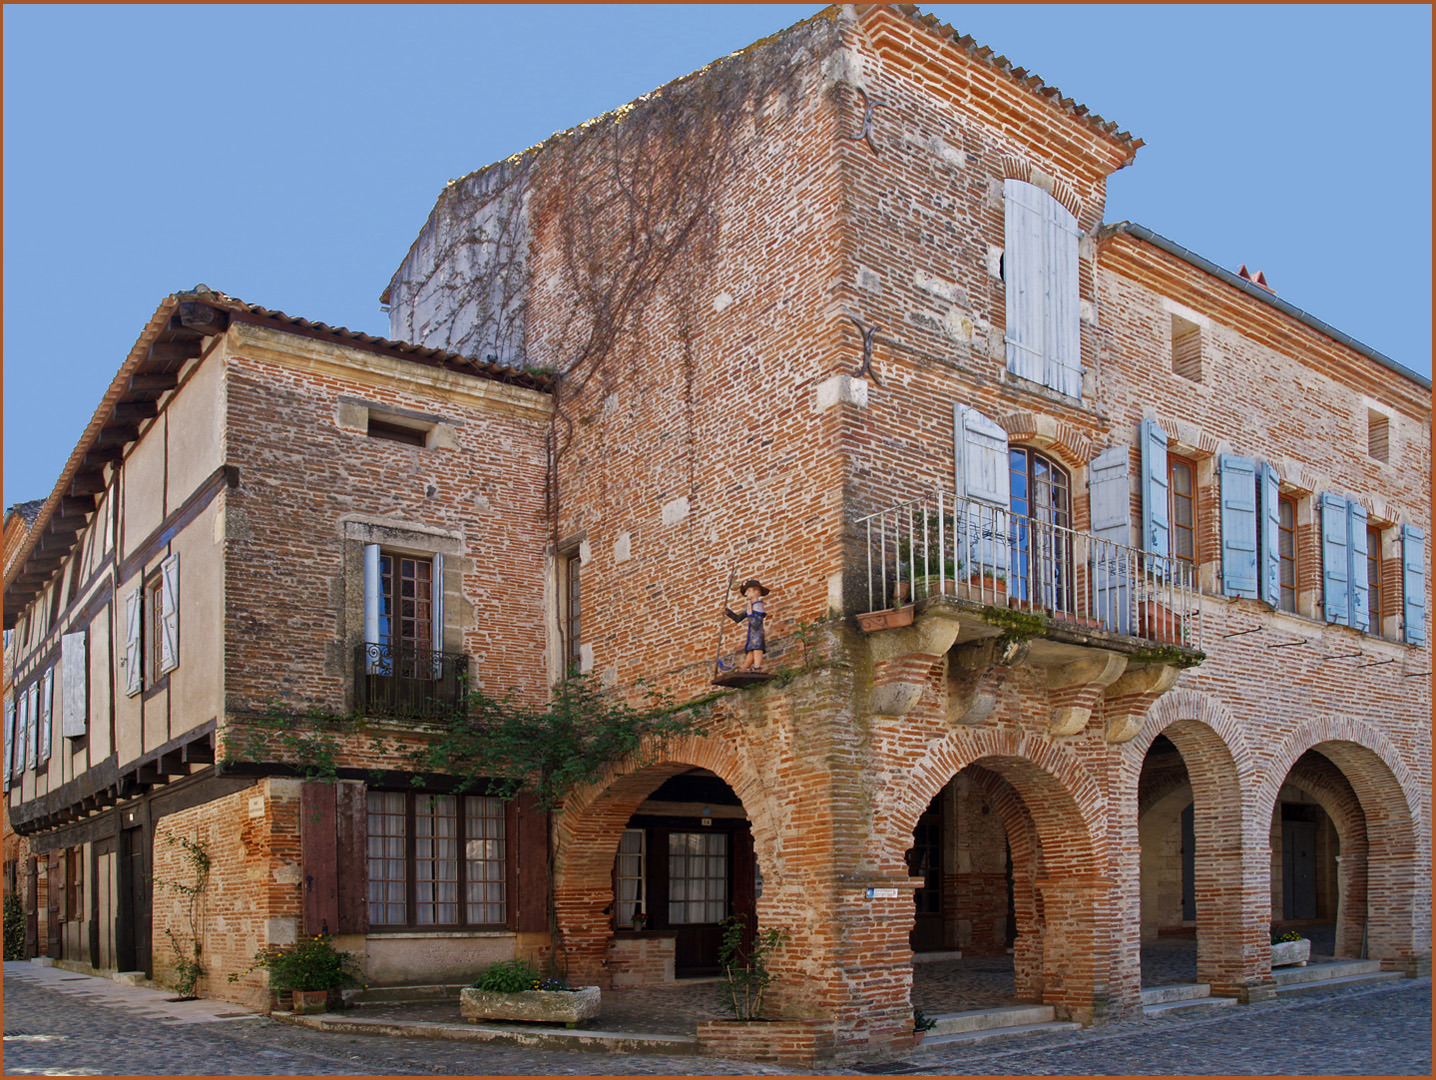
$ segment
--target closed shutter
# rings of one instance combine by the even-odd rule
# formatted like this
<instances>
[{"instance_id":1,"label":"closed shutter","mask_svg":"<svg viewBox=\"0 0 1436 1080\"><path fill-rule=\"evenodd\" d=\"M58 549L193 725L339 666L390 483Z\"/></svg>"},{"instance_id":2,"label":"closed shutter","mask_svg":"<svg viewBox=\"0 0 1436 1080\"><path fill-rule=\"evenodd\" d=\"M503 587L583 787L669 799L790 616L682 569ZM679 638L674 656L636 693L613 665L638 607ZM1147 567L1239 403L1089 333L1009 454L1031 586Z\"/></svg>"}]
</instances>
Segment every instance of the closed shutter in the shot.
<instances>
[{"instance_id":1,"label":"closed shutter","mask_svg":"<svg viewBox=\"0 0 1436 1080\"><path fill-rule=\"evenodd\" d=\"M88 672L87 633L81 632L61 636L61 677L62 681L61 704L61 734L65 737L81 737L87 734L88 706Z\"/></svg>"},{"instance_id":2,"label":"closed shutter","mask_svg":"<svg viewBox=\"0 0 1436 1080\"><path fill-rule=\"evenodd\" d=\"M1347 502L1348 526L1348 577L1350 598L1348 625L1364 632L1370 632L1369 584L1367 563L1368 551L1367 529L1368 515L1366 508L1354 502Z\"/></svg>"},{"instance_id":3,"label":"closed shutter","mask_svg":"<svg viewBox=\"0 0 1436 1080\"><path fill-rule=\"evenodd\" d=\"M1089 494L1093 537L1109 543L1094 543L1091 573L1095 613L1106 629L1123 634L1131 632L1131 567L1127 564L1126 551L1131 542L1130 447L1118 444L1103 451L1089 465Z\"/></svg>"},{"instance_id":4,"label":"closed shutter","mask_svg":"<svg viewBox=\"0 0 1436 1080\"><path fill-rule=\"evenodd\" d=\"M15 742L15 724L16 714L15 703L12 697L7 695L4 701L4 757L3 790L8 791L10 787L10 779L14 764Z\"/></svg>"},{"instance_id":5,"label":"closed shutter","mask_svg":"<svg viewBox=\"0 0 1436 1080\"><path fill-rule=\"evenodd\" d=\"M1424 534L1421 529L1411 526L1402 526L1401 532L1402 548L1402 580L1404 639L1408 644L1426 645L1426 615L1424 553Z\"/></svg>"},{"instance_id":6,"label":"closed shutter","mask_svg":"<svg viewBox=\"0 0 1436 1080\"><path fill-rule=\"evenodd\" d=\"M53 738L53 699L54 671L53 667L44 672L39 683L39 708L37 754L37 764L45 764L51 756L51 745Z\"/></svg>"},{"instance_id":7,"label":"closed shutter","mask_svg":"<svg viewBox=\"0 0 1436 1080\"><path fill-rule=\"evenodd\" d=\"M541 932L548 929L548 813L537 808L533 794L525 792L516 797L513 806L513 839L507 852L511 862L510 875L516 891L516 905L510 909L511 926L517 932Z\"/></svg>"},{"instance_id":8,"label":"closed shutter","mask_svg":"<svg viewBox=\"0 0 1436 1080\"><path fill-rule=\"evenodd\" d=\"M1170 554L1169 503L1168 497L1169 481L1167 459L1168 438L1164 430L1152 419L1144 419L1141 424L1140 435L1142 479L1142 550L1165 558Z\"/></svg>"},{"instance_id":9,"label":"closed shutter","mask_svg":"<svg viewBox=\"0 0 1436 1080\"><path fill-rule=\"evenodd\" d=\"M179 662L179 585L178 554L173 554L161 564L161 618L160 637L161 661L159 674L164 674L176 668Z\"/></svg>"},{"instance_id":10,"label":"closed shutter","mask_svg":"<svg viewBox=\"0 0 1436 1080\"><path fill-rule=\"evenodd\" d=\"M303 932L309 935L332 934L338 931L338 889L335 784L312 781L301 784L300 842L303 873Z\"/></svg>"},{"instance_id":11,"label":"closed shutter","mask_svg":"<svg viewBox=\"0 0 1436 1080\"><path fill-rule=\"evenodd\" d=\"M1075 217L1052 197L1044 194L1045 213L1046 283L1046 313L1047 385L1058 392L1077 398L1081 398L1082 380L1080 345L1079 232Z\"/></svg>"},{"instance_id":12,"label":"closed shutter","mask_svg":"<svg viewBox=\"0 0 1436 1080\"><path fill-rule=\"evenodd\" d=\"M1258 516L1259 586L1259 598L1274 608L1280 606L1280 505L1279 480L1275 471L1267 462L1261 462L1258 467L1257 483L1259 498Z\"/></svg>"},{"instance_id":13,"label":"closed shutter","mask_svg":"<svg viewBox=\"0 0 1436 1080\"><path fill-rule=\"evenodd\" d=\"M1045 203L1051 199L1044 191L1023 181L1008 179L1004 181L1005 245L1003 260L1006 300L1006 339L1007 367L1013 374L1041 383L1046 383L1047 363L1045 347L1046 235L1047 229Z\"/></svg>"},{"instance_id":14,"label":"closed shutter","mask_svg":"<svg viewBox=\"0 0 1436 1080\"><path fill-rule=\"evenodd\" d=\"M1320 496L1321 540L1323 593L1323 612L1325 621L1349 625L1350 609L1349 564L1347 547L1348 533L1346 500L1329 492Z\"/></svg>"},{"instance_id":15,"label":"closed shutter","mask_svg":"<svg viewBox=\"0 0 1436 1080\"><path fill-rule=\"evenodd\" d=\"M368 674L378 674L383 668L376 646L380 643L380 595L381 591L380 548L376 543L364 546L363 577L364 598L363 641L372 647L366 650Z\"/></svg>"},{"instance_id":16,"label":"closed shutter","mask_svg":"<svg viewBox=\"0 0 1436 1080\"><path fill-rule=\"evenodd\" d=\"M137 588L126 598L126 630L125 643L126 695L132 696L140 692L142 687L141 634L141 615L143 607L143 588Z\"/></svg>"},{"instance_id":17,"label":"closed shutter","mask_svg":"<svg viewBox=\"0 0 1436 1080\"><path fill-rule=\"evenodd\" d=\"M954 411L957 506L957 527L960 546L957 559L965 567L1005 571L1009 564L1007 547L1010 495L1010 471L1006 431L978 410L957 404Z\"/></svg>"},{"instance_id":18,"label":"closed shutter","mask_svg":"<svg viewBox=\"0 0 1436 1080\"><path fill-rule=\"evenodd\" d=\"M1221 455L1219 462L1221 513L1221 539L1223 592L1230 596L1257 598L1257 502L1256 465L1252 460L1234 455Z\"/></svg>"},{"instance_id":19,"label":"closed shutter","mask_svg":"<svg viewBox=\"0 0 1436 1080\"><path fill-rule=\"evenodd\" d=\"M37 767L38 757L39 684L38 682L29 687L27 695L27 740L26 767L32 769Z\"/></svg>"}]
</instances>

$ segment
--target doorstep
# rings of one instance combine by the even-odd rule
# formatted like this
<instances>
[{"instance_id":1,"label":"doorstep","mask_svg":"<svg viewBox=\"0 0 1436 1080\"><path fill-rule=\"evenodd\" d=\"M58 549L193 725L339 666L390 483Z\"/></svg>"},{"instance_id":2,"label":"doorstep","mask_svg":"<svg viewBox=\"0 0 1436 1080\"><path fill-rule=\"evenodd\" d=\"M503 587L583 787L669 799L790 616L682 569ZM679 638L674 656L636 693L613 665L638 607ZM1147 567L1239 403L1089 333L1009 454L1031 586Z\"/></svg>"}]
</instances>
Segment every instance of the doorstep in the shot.
<instances>
[{"instance_id":1,"label":"doorstep","mask_svg":"<svg viewBox=\"0 0 1436 1080\"><path fill-rule=\"evenodd\" d=\"M314 1030L340 1034L478 1042L536 1049L637 1054L694 1055L698 1054L698 1040L694 1035L646 1034L546 1027L456 1022L403 1021L353 1018L328 1013L304 1015L274 1011L270 1017L277 1021Z\"/></svg>"}]
</instances>

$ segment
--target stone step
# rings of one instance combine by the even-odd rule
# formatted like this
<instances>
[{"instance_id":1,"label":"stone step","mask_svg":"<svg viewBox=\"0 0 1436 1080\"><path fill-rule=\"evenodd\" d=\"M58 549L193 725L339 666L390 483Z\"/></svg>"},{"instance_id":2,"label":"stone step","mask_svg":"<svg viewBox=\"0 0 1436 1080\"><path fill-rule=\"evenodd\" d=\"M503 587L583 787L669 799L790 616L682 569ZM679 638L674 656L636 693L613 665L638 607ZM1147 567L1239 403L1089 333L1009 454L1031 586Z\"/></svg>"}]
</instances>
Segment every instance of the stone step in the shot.
<instances>
[{"instance_id":1,"label":"stone step","mask_svg":"<svg viewBox=\"0 0 1436 1080\"><path fill-rule=\"evenodd\" d=\"M592 1030L494 1024L407 1022L344 1017L333 1014L301 1015L275 1012L271 1017L279 1022L337 1034L435 1039L470 1042L480 1042L539 1050L602 1051L619 1054L696 1055L698 1051L697 1037L659 1034L638 1034Z\"/></svg>"},{"instance_id":2,"label":"stone step","mask_svg":"<svg viewBox=\"0 0 1436 1080\"><path fill-rule=\"evenodd\" d=\"M1036 1023L965 1031L935 1036L929 1031L920 1047L960 1044L971 1045L1001 1038L1034 1036L1080 1030L1081 1024L1068 1021L1048 1021Z\"/></svg>"},{"instance_id":3,"label":"stone step","mask_svg":"<svg viewBox=\"0 0 1436 1080\"><path fill-rule=\"evenodd\" d=\"M426 984L420 985L369 987L351 995L346 993L346 1001L354 1006L445 1001L457 1001L465 984Z\"/></svg>"},{"instance_id":4,"label":"stone step","mask_svg":"<svg viewBox=\"0 0 1436 1080\"><path fill-rule=\"evenodd\" d=\"M935 962L942 962L960 960L963 955L961 950L945 950L947 951L914 952L912 963L915 964Z\"/></svg>"},{"instance_id":5,"label":"stone step","mask_svg":"<svg viewBox=\"0 0 1436 1080\"><path fill-rule=\"evenodd\" d=\"M1183 1012L1207 1009L1218 1009L1231 1007L1238 1004L1238 999L1230 997L1208 997L1181 999L1143 1005L1143 1016L1154 1016L1169 1012Z\"/></svg>"},{"instance_id":6,"label":"stone step","mask_svg":"<svg viewBox=\"0 0 1436 1080\"><path fill-rule=\"evenodd\" d=\"M1280 996L1325 991L1337 986L1351 986L1380 983L1404 978L1401 972L1388 972L1376 971L1366 973L1289 983L1284 985L1279 984L1276 988L1276 993Z\"/></svg>"},{"instance_id":7,"label":"stone step","mask_svg":"<svg viewBox=\"0 0 1436 1080\"><path fill-rule=\"evenodd\" d=\"M1378 960L1343 959L1321 963L1310 963L1304 966L1276 968L1272 972L1274 981L1279 987L1293 984L1326 980L1380 972L1380 964Z\"/></svg>"},{"instance_id":8,"label":"stone step","mask_svg":"<svg viewBox=\"0 0 1436 1080\"><path fill-rule=\"evenodd\" d=\"M1054 1021L1054 1010L1052 1006L1042 1005L1023 1005L1019 1006L992 1008L934 1015L930 1018L937 1022L928 1033L928 1038L998 1028L1009 1028Z\"/></svg>"},{"instance_id":9,"label":"stone step","mask_svg":"<svg viewBox=\"0 0 1436 1080\"><path fill-rule=\"evenodd\" d=\"M1141 1001L1144 1006L1171 1002L1210 998L1210 984L1194 983L1192 984L1175 984L1144 988L1140 992Z\"/></svg>"}]
</instances>

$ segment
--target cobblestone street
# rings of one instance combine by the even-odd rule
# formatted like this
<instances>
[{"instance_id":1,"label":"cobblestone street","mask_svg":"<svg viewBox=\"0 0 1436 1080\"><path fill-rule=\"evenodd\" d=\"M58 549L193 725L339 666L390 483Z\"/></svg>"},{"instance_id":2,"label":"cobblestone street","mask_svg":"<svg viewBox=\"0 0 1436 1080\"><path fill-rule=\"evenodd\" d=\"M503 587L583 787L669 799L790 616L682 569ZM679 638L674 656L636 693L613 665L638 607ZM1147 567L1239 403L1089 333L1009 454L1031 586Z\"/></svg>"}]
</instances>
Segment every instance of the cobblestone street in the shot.
<instances>
[{"instance_id":1,"label":"cobblestone street","mask_svg":"<svg viewBox=\"0 0 1436 1080\"><path fill-rule=\"evenodd\" d=\"M164 992L135 989L64 971L8 962L4 967L4 1072L8 1075L753 1075L804 1075L804 1071L701 1058L546 1051L401 1038L351 1037L291 1027L219 1002L169 1003ZM964 1048L932 1046L895 1059L875 1060L825 1074L1129 1075L1431 1075L1431 979L1420 979L1327 991L1209 1015L1167 1015L1034 1039L1002 1039Z\"/></svg>"}]
</instances>

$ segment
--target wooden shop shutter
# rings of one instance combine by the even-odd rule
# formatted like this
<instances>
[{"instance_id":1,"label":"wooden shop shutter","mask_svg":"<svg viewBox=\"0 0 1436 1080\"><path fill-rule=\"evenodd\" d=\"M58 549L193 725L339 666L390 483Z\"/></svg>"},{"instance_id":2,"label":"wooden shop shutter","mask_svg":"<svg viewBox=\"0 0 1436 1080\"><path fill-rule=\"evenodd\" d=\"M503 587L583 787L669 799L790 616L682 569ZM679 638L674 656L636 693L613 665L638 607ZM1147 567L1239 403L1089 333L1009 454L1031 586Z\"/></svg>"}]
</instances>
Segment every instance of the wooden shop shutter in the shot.
<instances>
[{"instance_id":1,"label":"wooden shop shutter","mask_svg":"<svg viewBox=\"0 0 1436 1080\"><path fill-rule=\"evenodd\" d=\"M1008 370L1021 377L1040 383L1047 382L1046 329L1046 249L1047 216L1044 203L1051 198L1042 190L1025 182L1009 178L1004 181L1005 241L1003 261L1006 301L1006 349Z\"/></svg>"},{"instance_id":2,"label":"wooden shop shutter","mask_svg":"<svg viewBox=\"0 0 1436 1080\"><path fill-rule=\"evenodd\" d=\"M507 855L514 868L510 876L517 894L511 913L512 925L515 932L541 932L548 929L548 814L536 808L534 795L525 791L516 798L514 806L514 828Z\"/></svg>"},{"instance_id":3,"label":"wooden shop shutter","mask_svg":"<svg viewBox=\"0 0 1436 1080\"><path fill-rule=\"evenodd\" d=\"M141 614L143 607L143 588L137 588L126 597L126 629L124 662L126 670L126 695L131 696L139 693L142 688L141 632Z\"/></svg>"},{"instance_id":4,"label":"wooden shop shutter","mask_svg":"<svg viewBox=\"0 0 1436 1080\"><path fill-rule=\"evenodd\" d=\"M363 933L368 931L367 892L367 800L363 783L310 781L302 784L300 831L303 878L303 916L305 934L338 934Z\"/></svg>"},{"instance_id":5,"label":"wooden shop shutter","mask_svg":"<svg viewBox=\"0 0 1436 1080\"><path fill-rule=\"evenodd\" d=\"M1350 500L1347 504L1348 551L1349 617L1348 625L1364 632L1370 632L1369 583L1367 569L1368 546L1367 529L1369 515L1365 507Z\"/></svg>"},{"instance_id":6,"label":"wooden shop shutter","mask_svg":"<svg viewBox=\"0 0 1436 1080\"><path fill-rule=\"evenodd\" d=\"M1081 398L1082 378L1080 347L1079 232L1075 217L1049 194L1041 193L1044 197L1044 234L1046 281L1046 385L1062 394Z\"/></svg>"},{"instance_id":7,"label":"wooden shop shutter","mask_svg":"<svg viewBox=\"0 0 1436 1080\"><path fill-rule=\"evenodd\" d=\"M179 661L179 606L178 599L179 587L178 554L173 554L161 564L161 633L160 640L161 654L160 675L177 668Z\"/></svg>"},{"instance_id":8,"label":"wooden shop shutter","mask_svg":"<svg viewBox=\"0 0 1436 1080\"><path fill-rule=\"evenodd\" d=\"M1165 432L1154 420L1145 419L1141 422L1140 435L1142 479L1142 550L1166 558L1170 551L1169 503L1168 498L1169 481L1167 459L1168 438Z\"/></svg>"},{"instance_id":9,"label":"wooden shop shutter","mask_svg":"<svg viewBox=\"0 0 1436 1080\"><path fill-rule=\"evenodd\" d=\"M367 877L367 792L364 784L357 782L339 782L334 785L336 841L336 866L338 882L336 933L366 933L368 928Z\"/></svg>"},{"instance_id":10,"label":"wooden shop shutter","mask_svg":"<svg viewBox=\"0 0 1436 1080\"><path fill-rule=\"evenodd\" d=\"M1348 533L1346 501L1339 496L1324 492L1320 497L1323 600L1323 613L1326 621L1348 626L1350 614L1349 565L1347 547Z\"/></svg>"},{"instance_id":11,"label":"wooden shop shutter","mask_svg":"<svg viewBox=\"0 0 1436 1080\"><path fill-rule=\"evenodd\" d=\"M1258 520L1258 547L1260 555L1258 582L1260 599L1275 608L1280 605L1281 592L1280 579L1280 502L1279 479L1271 465L1263 461L1258 467L1257 484L1259 497Z\"/></svg>"},{"instance_id":12,"label":"wooden shop shutter","mask_svg":"<svg viewBox=\"0 0 1436 1080\"><path fill-rule=\"evenodd\" d=\"M61 734L65 737L83 737L87 732L88 708L88 672L87 633L81 632L63 635L61 639L61 669L62 673L61 708Z\"/></svg>"},{"instance_id":13,"label":"wooden shop shutter","mask_svg":"<svg viewBox=\"0 0 1436 1080\"><path fill-rule=\"evenodd\" d=\"M1410 644L1421 645L1426 644L1425 620L1426 616L1424 556L1424 532L1415 526L1403 525L1401 530L1402 550L1402 578L1404 641Z\"/></svg>"},{"instance_id":14,"label":"wooden shop shutter","mask_svg":"<svg viewBox=\"0 0 1436 1080\"><path fill-rule=\"evenodd\" d=\"M37 758L38 764L44 764L49 760L51 753L51 744L53 740L53 706L54 668L52 667L44 672L39 682L39 708Z\"/></svg>"},{"instance_id":15,"label":"wooden shop shutter","mask_svg":"<svg viewBox=\"0 0 1436 1080\"><path fill-rule=\"evenodd\" d=\"M1221 514L1221 539L1223 591L1226 595L1256 598L1258 594L1258 549L1257 536L1258 532L1256 466L1253 460L1234 455L1220 455L1219 462Z\"/></svg>"}]
</instances>

